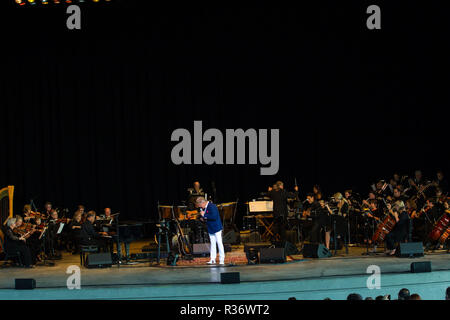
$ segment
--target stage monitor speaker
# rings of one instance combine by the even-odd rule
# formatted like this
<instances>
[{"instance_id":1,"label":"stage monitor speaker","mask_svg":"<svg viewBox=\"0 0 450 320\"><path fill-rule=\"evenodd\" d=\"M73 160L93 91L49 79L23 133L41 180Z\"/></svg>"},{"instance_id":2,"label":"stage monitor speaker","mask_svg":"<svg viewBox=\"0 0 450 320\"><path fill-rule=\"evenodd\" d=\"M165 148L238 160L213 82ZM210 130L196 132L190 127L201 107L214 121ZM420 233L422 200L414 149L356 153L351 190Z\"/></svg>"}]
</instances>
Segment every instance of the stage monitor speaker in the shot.
<instances>
[{"instance_id":1,"label":"stage monitor speaker","mask_svg":"<svg viewBox=\"0 0 450 320\"><path fill-rule=\"evenodd\" d=\"M332 255L331 253L324 245L320 244L316 244L306 243L308 244L304 244L303 251L303 257L308 258L322 258L331 257Z\"/></svg>"},{"instance_id":2,"label":"stage monitor speaker","mask_svg":"<svg viewBox=\"0 0 450 320\"><path fill-rule=\"evenodd\" d=\"M34 279L15 279L15 289L20 290L26 290L35 289L36 287L36 280Z\"/></svg>"},{"instance_id":3,"label":"stage monitor speaker","mask_svg":"<svg viewBox=\"0 0 450 320\"><path fill-rule=\"evenodd\" d=\"M231 284L240 283L240 272L226 272L220 274L221 280L221 284Z\"/></svg>"},{"instance_id":4,"label":"stage monitor speaker","mask_svg":"<svg viewBox=\"0 0 450 320\"><path fill-rule=\"evenodd\" d=\"M411 263L411 271L412 273L416 273L431 272L432 270L430 261L424 261L422 262L415 262Z\"/></svg>"},{"instance_id":5,"label":"stage monitor speaker","mask_svg":"<svg viewBox=\"0 0 450 320\"><path fill-rule=\"evenodd\" d=\"M86 265L89 268L102 268L111 267L113 263L112 262L112 257L111 253L94 253L88 255Z\"/></svg>"},{"instance_id":6,"label":"stage monitor speaker","mask_svg":"<svg viewBox=\"0 0 450 320\"><path fill-rule=\"evenodd\" d=\"M246 252L247 253L250 248L257 249L255 250L260 251L261 248L268 248L272 245L271 244L270 242L258 243L249 242L244 245L244 252Z\"/></svg>"},{"instance_id":7,"label":"stage monitor speaker","mask_svg":"<svg viewBox=\"0 0 450 320\"><path fill-rule=\"evenodd\" d=\"M233 230L231 230L224 234L223 239L223 243L226 244L235 244L239 242L238 239L238 233Z\"/></svg>"},{"instance_id":8,"label":"stage monitor speaker","mask_svg":"<svg viewBox=\"0 0 450 320\"><path fill-rule=\"evenodd\" d=\"M260 263L282 263L286 262L286 258L285 249L283 248L261 248L260 251L260 260L259 258Z\"/></svg>"},{"instance_id":9,"label":"stage monitor speaker","mask_svg":"<svg viewBox=\"0 0 450 320\"><path fill-rule=\"evenodd\" d=\"M285 241L281 242L279 241L274 243L276 248L283 248L285 249L285 253L287 256L292 255L298 254L299 252L296 246L292 243L288 241Z\"/></svg>"},{"instance_id":10,"label":"stage monitor speaker","mask_svg":"<svg viewBox=\"0 0 450 320\"><path fill-rule=\"evenodd\" d=\"M423 243L421 242L409 242L407 243L400 243L397 253L398 257L420 257L424 256L424 252Z\"/></svg>"},{"instance_id":11,"label":"stage monitor speaker","mask_svg":"<svg viewBox=\"0 0 450 320\"><path fill-rule=\"evenodd\" d=\"M252 242L261 242L261 236L259 232L255 231L250 231L252 232L241 232L239 238L240 236L240 241L243 245L244 244Z\"/></svg>"},{"instance_id":12,"label":"stage monitor speaker","mask_svg":"<svg viewBox=\"0 0 450 320\"><path fill-rule=\"evenodd\" d=\"M204 255L209 255L210 251L210 243L196 243L198 244L193 244L193 255L201 255L206 256Z\"/></svg>"}]
</instances>

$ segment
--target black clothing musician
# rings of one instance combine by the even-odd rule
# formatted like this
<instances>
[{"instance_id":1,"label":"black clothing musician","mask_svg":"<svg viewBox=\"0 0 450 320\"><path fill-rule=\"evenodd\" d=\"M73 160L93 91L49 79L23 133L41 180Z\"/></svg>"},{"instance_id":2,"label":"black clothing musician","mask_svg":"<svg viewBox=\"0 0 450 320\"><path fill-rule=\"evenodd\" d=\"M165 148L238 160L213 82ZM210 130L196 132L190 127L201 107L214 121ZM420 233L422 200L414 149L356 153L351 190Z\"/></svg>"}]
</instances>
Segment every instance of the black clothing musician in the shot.
<instances>
[{"instance_id":1,"label":"black clothing musician","mask_svg":"<svg viewBox=\"0 0 450 320\"><path fill-rule=\"evenodd\" d=\"M80 237L80 245L95 245L104 251L106 251L108 247L108 242L101 236L108 234L105 232L100 232L98 233L95 231L93 223L94 223L96 214L92 211L89 211L86 217L86 221L82 224L81 228Z\"/></svg>"},{"instance_id":2,"label":"black clothing musician","mask_svg":"<svg viewBox=\"0 0 450 320\"><path fill-rule=\"evenodd\" d=\"M79 249L81 238L82 219L82 215L78 210L74 215L72 220L69 225L70 235L70 239L72 243L73 250L73 254L79 253Z\"/></svg>"},{"instance_id":3,"label":"black clothing musician","mask_svg":"<svg viewBox=\"0 0 450 320\"><path fill-rule=\"evenodd\" d=\"M287 204L288 202L288 198L298 198L298 188L296 185L294 188L295 192L289 192L284 189L284 185L282 181L277 181L273 187L269 187L267 194L273 201L273 209L274 223L273 227L274 235L279 234L281 242L286 240L286 220L289 212Z\"/></svg>"},{"instance_id":4,"label":"black clothing musician","mask_svg":"<svg viewBox=\"0 0 450 320\"><path fill-rule=\"evenodd\" d=\"M30 268L35 264L29 248L26 243L26 239L21 235L15 233L14 230L16 227L16 218L10 218L7 222L7 228L5 232L5 250L7 253L12 255L18 253L20 256L21 261L25 267Z\"/></svg>"},{"instance_id":5,"label":"black clothing musician","mask_svg":"<svg viewBox=\"0 0 450 320\"><path fill-rule=\"evenodd\" d=\"M197 210L195 201L197 197L202 197L206 198L206 194L200 186L200 183L196 180L193 184L193 188L188 188L188 195L187 210L192 211Z\"/></svg>"},{"instance_id":6,"label":"black clothing musician","mask_svg":"<svg viewBox=\"0 0 450 320\"><path fill-rule=\"evenodd\" d=\"M439 170L436 174L437 179L434 182L434 186L442 191L443 194L447 194L449 191L449 186L447 180L446 181L444 175L443 171Z\"/></svg>"},{"instance_id":7,"label":"black clothing musician","mask_svg":"<svg viewBox=\"0 0 450 320\"><path fill-rule=\"evenodd\" d=\"M394 255L396 251L395 244L398 242L407 240L409 233L410 219L405 207L404 201L396 201L392 209L390 204L387 205L390 214L394 216L396 223L394 227L390 233L386 237L386 255Z\"/></svg>"},{"instance_id":8,"label":"black clothing musician","mask_svg":"<svg viewBox=\"0 0 450 320\"><path fill-rule=\"evenodd\" d=\"M311 242L316 243L321 243L321 233L323 229L325 232L325 245L328 250L330 246L331 232L331 220L330 215L332 212L328 205L324 200L321 200L313 202L307 201L311 203L310 210L312 216L316 218L314 219L313 226L311 232ZM312 196L310 195L308 198Z\"/></svg>"}]
</instances>

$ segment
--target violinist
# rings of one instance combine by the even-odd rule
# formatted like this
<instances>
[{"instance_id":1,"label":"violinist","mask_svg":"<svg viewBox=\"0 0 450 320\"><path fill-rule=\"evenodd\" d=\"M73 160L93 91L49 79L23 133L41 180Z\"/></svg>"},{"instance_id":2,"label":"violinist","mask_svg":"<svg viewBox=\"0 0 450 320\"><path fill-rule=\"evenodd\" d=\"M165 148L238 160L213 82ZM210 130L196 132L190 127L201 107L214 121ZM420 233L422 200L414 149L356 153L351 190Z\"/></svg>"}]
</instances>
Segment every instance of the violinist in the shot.
<instances>
[{"instance_id":1,"label":"violinist","mask_svg":"<svg viewBox=\"0 0 450 320\"><path fill-rule=\"evenodd\" d=\"M25 222L32 222L34 219L34 214L31 209L31 206L29 204L25 204L27 205L24 205L22 217Z\"/></svg>"},{"instance_id":2,"label":"violinist","mask_svg":"<svg viewBox=\"0 0 450 320\"><path fill-rule=\"evenodd\" d=\"M42 216L43 216L43 219L46 219L50 217L53 210L52 205L52 203L50 202L46 202L44 206L44 212Z\"/></svg>"},{"instance_id":3,"label":"violinist","mask_svg":"<svg viewBox=\"0 0 450 320\"><path fill-rule=\"evenodd\" d=\"M16 218L11 218L7 220L7 229L5 235L5 248L6 252L13 253L19 252L21 261L26 268L33 268L35 264L29 249L26 244L26 238L25 234L22 234L16 231L17 229L16 222L17 222Z\"/></svg>"},{"instance_id":4,"label":"violinist","mask_svg":"<svg viewBox=\"0 0 450 320\"><path fill-rule=\"evenodd\" d=\"M349 212L349 202L344 198L342 194L338 192L339 193L335 193L333 197L336 202L337 212L337 214L342 216L346 218Z\"/></svg>"},{"instance_id":5,"label":"violinist","mask_svg":"<svg viewBox=\"0 0 450 320\"><path fill-rule=\"evenodd\" d=\"M390 233L386 237L386 255L392 256L396 253L395 244L398 242L406 240L408 236L409 232L409 224L410 220L403 201L398 201L394 203L394 206L388 203L387 208L389 212L395 219L396 223L394 227Z\"/></svg>"}]
</instances>

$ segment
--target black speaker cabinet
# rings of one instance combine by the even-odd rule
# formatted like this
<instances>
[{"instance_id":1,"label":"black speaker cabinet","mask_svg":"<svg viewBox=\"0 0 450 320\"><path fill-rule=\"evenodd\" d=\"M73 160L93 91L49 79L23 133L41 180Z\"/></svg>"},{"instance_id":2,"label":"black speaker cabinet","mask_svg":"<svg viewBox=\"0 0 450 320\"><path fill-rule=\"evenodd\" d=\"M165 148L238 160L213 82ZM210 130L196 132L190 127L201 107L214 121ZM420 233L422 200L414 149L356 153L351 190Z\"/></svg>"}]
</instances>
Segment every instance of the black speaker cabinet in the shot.
<instances>
[{"instance_id":1,"label":"black speaker cabinet","mask_svg":"<svg viewBox=\"0 0 450 320\"><path fill-rule=\"evenodd\" d=\"M201 255L205 256L210 254L210 243L196 243L198 244L193 244L193 254L196 255Z\"/></svg>"},{"instance_id":2,"label":"black speaker cabinet","mask_svg":"<svg viewBox=\"0 0 450 320\"><path fill-rule=\"evenodd\" d=\"M234 244L239 243L239 238L238 240L239 235L236 231L232 230L231 230L224 234L223 239L223 243L226 244Z\"/></svg>"},{"instance_id":3,"label":"black speaker cabinet","mask_svg":"<svg viewBox=\"0 0 450 320\"><path fill-rule=\"evenodd\" d=\"M397 251L397 255L400 257L420 257L424 256L423 242L410 242L408 243L400 243L399 247Z\"/></svg>"},{"instance_id":4,"label":"black speaker cabinet","mask_svg":"<svg viewBox=\"0 0 450 320\"><path fill-rule=\"evenodd\" d=\"M249 242L244 245L244 252L248 252L250 248L256 249L258 252L263 248L268 248L272 245L271 244L270 242L257 243Z\"/></svg>"},{"instance_id":5,"label":"black speaker cabinet","mask_svg":"<svg viewBox=\"0 0 450 320\"><path fill-rule=\"evenodd\" d=\"M27 290L36 288L36 280L34 279L15 279L15 289L20 290Z\"/></svg>"},{"instance_id":6,"label":"black speaker cabinet","mask_svg":"<svg viewBox=\"0 0 450 320\"><path fill-rule=\"evenodd\" d=\"M415 262L411 263L411 271L412 273L416 273L431 272L432 270L430 261L424 261L422 262Z\"/></svg>"},{"instance_id":7,"label":"black speaker cabinet","mask_svg":"<svg viewBox=\"0 0 450 320\"><path fill-rule=\"evenodd\" d=\"M282 263L286 262L286 258L285 249L283 248L261 248L260 251L260 263Z\"/></svg>"},{"instance_id":8,"label":"black speaker cabinet","mask_svg":"<svg viewBox=\"0 0 450 320\"><path fill-rule=\"evenodd\" d=\"M220 274L221 278L221 283L223 284L227 284L240 283L240 273L238 272L226 272Z\"/></svg>"},{"instance_id":9,"label":"black speaker cabinet","mask_svg":"<svg viewBox=\"0 0 450 320\"><path fill-rule=\"evenodd\" d=\"M304 244L303 251L303 257L308 258L322 258L331 257L332 255L331 253L324 245L320 244L314 244L306 243L308 244Z\"/></svg>"},{"instance_id":10,"label":"black speaker cabinet","mask_svg":"<svg viewBox=\"0 0 450 320\"><path fill-rule=\"evenodd\" d=\"M111 267L112 265L112 257L111 253L96 253L92 254L89 254L87 258L86 266L89 268L102 268Z\"/></svg>"},{"instance_id":11,"label":"black speaker cabinet","mask_svg":"<svg viewBox=\"0 0 450 320\"><path fill-rule=\"evenodd\" d=\"M287 256L292 255L298 254L299 252L296 246L292 243L288 241L285 241L281 242L279 241L274 243L276 248L283 248L285 249L285 253Z\"/></svg>"}]
</instances>

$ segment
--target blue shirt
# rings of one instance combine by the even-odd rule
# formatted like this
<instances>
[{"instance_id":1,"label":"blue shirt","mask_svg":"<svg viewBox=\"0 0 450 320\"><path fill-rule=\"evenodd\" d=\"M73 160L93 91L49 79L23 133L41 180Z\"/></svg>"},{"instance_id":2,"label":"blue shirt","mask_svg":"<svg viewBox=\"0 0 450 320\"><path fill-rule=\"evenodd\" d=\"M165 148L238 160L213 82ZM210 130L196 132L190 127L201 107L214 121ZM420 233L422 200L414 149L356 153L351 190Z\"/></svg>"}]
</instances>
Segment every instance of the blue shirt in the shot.
<instances>
[{"instance_id":1,"label":"blue shirt","mask_svg":"<svg viewBox=\"0 0 450 320\"><path fill-rule=\"evenodd\" d=\"M206 219L207 229L209 234L214 234L222 230L223 228L219 212L217 206L212 203L208 202L206 206L205 211L204 218Z\"/></svg>"}]
</instances>

